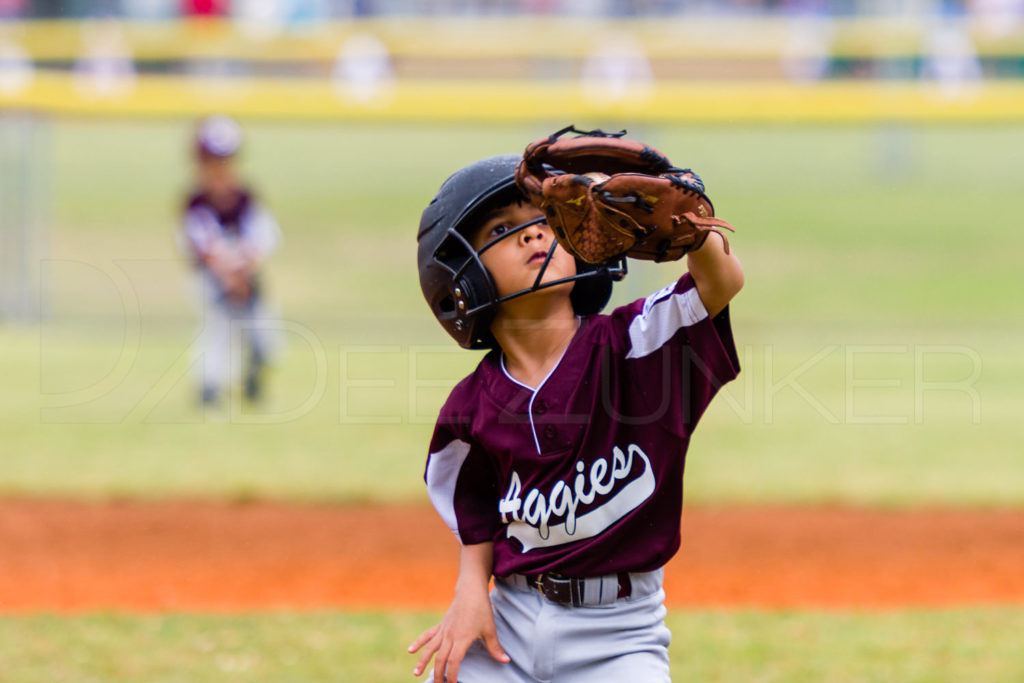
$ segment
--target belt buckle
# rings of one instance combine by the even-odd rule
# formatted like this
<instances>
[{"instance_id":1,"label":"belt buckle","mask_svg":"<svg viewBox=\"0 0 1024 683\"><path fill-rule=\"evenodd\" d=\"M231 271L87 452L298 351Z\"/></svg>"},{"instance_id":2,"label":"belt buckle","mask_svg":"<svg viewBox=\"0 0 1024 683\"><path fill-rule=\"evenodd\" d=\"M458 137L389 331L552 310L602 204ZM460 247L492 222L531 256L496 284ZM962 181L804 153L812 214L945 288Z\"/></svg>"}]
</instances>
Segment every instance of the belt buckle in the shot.
<instances>
[{"instance_id":1,"label":"belt buckle","mask_svg":"<svg viewBox=\"0 0 1024 683\"><path fill-rule=\"evenodd\" d=\"M579 607L583 605L582 592L582 580L576 579L553 573L545 573L536 577L534 585L542 595L554 603L566 606Z\"/></svg>"}]
</instances>

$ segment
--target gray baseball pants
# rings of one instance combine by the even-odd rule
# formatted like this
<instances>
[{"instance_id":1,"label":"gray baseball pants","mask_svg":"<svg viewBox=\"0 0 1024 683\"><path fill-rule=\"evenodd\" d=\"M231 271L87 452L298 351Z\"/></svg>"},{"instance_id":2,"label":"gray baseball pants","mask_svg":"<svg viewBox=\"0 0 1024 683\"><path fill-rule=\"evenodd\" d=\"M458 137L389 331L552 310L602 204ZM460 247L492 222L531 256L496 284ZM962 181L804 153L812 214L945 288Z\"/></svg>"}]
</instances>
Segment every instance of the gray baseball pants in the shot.
<instances>
[{"instance_id":1,"label":"gray baseball pants","mask_svg":"<svg viewBox=\"0 0 1024 683\"><path fill-rule=\"evenodd\" d=\"M198 366L200 384L204 388L216 394L224 393L232 381L236 380L244 363L244 358L236 343L243 340L265 360L271 356L274 344L275 320L259 298L247 305L234 306L224 301L222 291L214 278L205 272L199 275L199 294L202 318L198 341L197 350L202 359Z\"/></svg>"},{"instance_id":2,"label":"gray baseball pants","mask_svg":"<svg viewBox=\"0 0 1024 683\"><path fill-rule=\"evenodd\" d=\"M602 607L565 607L552 602L522 583L497 578L491 597L499 641L512 661L506 665L493 660L481 642L473 643L459 669L459 683L662 683L670 681L668 651L671 635L664 623L666 612L662 584L663 570L645 574L633 574L633 595Z\"/></svg>"}]
</instances>

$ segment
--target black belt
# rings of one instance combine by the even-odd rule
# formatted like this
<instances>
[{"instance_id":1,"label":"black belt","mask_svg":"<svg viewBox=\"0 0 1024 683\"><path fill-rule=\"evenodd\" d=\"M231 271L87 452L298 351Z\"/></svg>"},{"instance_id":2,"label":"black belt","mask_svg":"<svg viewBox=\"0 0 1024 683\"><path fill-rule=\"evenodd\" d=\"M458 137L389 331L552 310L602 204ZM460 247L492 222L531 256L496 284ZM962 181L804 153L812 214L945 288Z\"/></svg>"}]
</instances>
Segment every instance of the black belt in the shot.
<instances>
[{"instance_id":1,"label":"black belt","mask_svg":"<svg viewBox=\"0 0 1024 683\"><path fill-rule=\"evenodd\" d=\"M585 586L588 581L601 581L601 577L595 577L591 579L566 577L560 574L550 572L537 575L525 575L529 585L537 590L549 600L557 604L576 607L584 606L585 592ZM617 599L630 597L632 592L631 580L628 572L620 572L616 575L618 580Z\"/></svg>"}]
</instances>

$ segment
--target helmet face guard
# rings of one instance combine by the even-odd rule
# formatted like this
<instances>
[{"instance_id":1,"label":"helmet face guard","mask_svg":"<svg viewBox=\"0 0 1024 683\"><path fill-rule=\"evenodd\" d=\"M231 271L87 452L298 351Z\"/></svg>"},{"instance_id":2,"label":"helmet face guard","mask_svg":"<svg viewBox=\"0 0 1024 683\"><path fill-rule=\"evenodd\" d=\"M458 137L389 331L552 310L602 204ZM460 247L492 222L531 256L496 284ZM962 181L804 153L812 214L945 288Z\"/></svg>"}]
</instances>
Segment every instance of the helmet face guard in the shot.
<instances>
[{"instance_id":1,"label":"helmet face guard","mask_svg":"<svg viewBox=\"0 0 1024 683\"><path fill-rule=\"evenodd\" d=\"M567 283L603 276L616 281L624 278L628 271L624 257L596 267L577 260L577 274L546 282L542 281L558 244L554 239L532 285L512 293L500 297L492 276L483 264L481 255L503 240L510 238L532 226L547 222L543 216L516 226L490 240L478 249L474 248L468 238L453 227L448 229L446 236L434 254L435 261L451 273L455 285L452 292L455 298L455 308L465 319L481 315L493 315L502 303L538 291ZM452 257L453 252L465 254L461 259ZM469 288L459 287L464 282L470 282ZM478 279L482 287L472 281Z\"/></svg>"},{"instance_id":2,"label":"helmet face guard","mask_svg":"<svg viewBox=\"0 0 1024 683\"><path fill-rule=\"evenodd\" d=\"M576 258L576 275L542 283L557 244L554 239L536 277L530 287L500 297L493 278L484 265L480 256L500 242L546 220L542 217L517 225L476 249L471 240L472 234L479 226L479 220L488 210L512 203L527 201L515 185L514 170L521 156L503 155L483 159L461 169L448 178L422 214L418 235L418 265L421 288L431 311L442 326L462 347L473 349L494 348L497 344L490 331L490 325L499 306L504 302L554 286L575 282L570 294L574 311L581 316L599 312L609 300L613 281L620 280L628 273L624 257L604 264L592 265Z\"/></svg>"}]
</instances>

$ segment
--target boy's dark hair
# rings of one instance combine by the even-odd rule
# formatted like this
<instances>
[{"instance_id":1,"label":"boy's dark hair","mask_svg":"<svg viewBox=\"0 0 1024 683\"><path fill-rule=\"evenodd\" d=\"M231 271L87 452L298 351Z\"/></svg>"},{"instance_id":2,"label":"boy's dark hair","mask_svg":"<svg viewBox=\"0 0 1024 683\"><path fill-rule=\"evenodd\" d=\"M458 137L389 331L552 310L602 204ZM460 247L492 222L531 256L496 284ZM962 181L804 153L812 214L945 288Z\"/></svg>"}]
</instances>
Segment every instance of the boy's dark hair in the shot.
<instances>
[{"instance_id":1,"label":"boy's dark hair","mask_svg":"<svg viewBox=\"0 0 1024 683\"><path fill-rule=\"evenodd\" d=\"M592 265L576 259L576 276L539 284L547 265L543 266L533 287L500 298L490 274L483 265L479 255L494 243L544 219L540 218L516 227L477 250L472 244L473 233L481 226L480 218L496 208L526 200L514 182L514 171L521 157L514 155L502 155L481 160L462 168L447 179L422 214L418 234L418 267L422 291L432 311L445 330L464 348L492 348L497 345L489 328L499 304L506 300L567 281L576 281L570 296L576 314L587 315L599 312L609 301L613 281L624 277L626 270L624 259L601 265Z\"/></svg>"}]
</instances>

